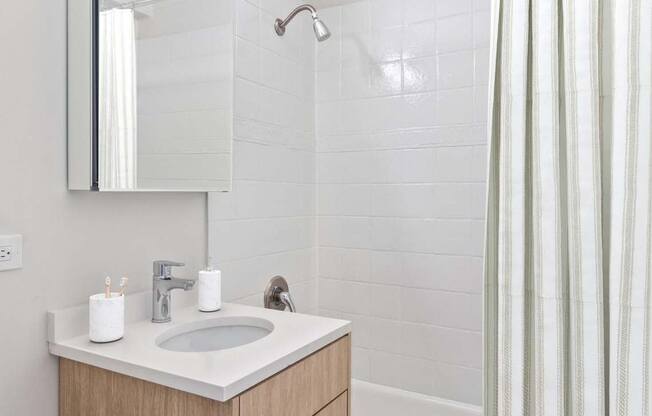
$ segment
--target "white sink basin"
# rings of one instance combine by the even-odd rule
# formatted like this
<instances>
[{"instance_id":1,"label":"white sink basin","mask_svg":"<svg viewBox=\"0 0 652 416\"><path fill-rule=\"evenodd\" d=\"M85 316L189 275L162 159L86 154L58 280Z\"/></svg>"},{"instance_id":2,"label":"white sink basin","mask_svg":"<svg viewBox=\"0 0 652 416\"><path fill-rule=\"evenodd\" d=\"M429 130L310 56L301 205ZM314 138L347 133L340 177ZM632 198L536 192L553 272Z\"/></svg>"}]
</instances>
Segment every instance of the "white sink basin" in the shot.
<instances>
[{"instance_id":1,"label":"white sink basin","mask_svg":"<svg viewBox=\"0 0 652 416\"><path fill-rule=\"evenodd\" d=\"M261 318L241 316L231 316L199 321L177 326L161 334L156 340L157 347L176 352L205 352L214 351L237 347L254 342L270 334L274 328L273 324L269 321Z\"/></svg>"}]
</instances>

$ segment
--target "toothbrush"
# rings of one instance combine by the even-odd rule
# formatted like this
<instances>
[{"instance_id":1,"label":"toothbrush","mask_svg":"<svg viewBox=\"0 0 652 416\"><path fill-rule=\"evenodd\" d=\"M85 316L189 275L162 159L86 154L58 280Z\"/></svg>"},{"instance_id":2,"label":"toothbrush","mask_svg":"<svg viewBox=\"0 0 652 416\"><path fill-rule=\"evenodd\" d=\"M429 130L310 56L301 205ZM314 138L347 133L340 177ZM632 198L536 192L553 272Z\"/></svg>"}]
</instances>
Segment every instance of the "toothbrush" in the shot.
<instances>
[{"instance_id":1,"label":"toothbrush","mask_svg":"<svg viewBox=\"0 0 652 416\"><path fill-rule=\"evenodd\" d=\"M110 298L111 296L111 279L108 275L105 279L105 298Z\"/></svg>"},{"instance_id":2,"label":"toothbrush","mask_svg":"<svg viewBox=\"0 0 652 416\"><path fill-rule=\"evenodd\" d=\"M120 291L119 296L124 296L128 281L128 278L126 277L122 277L120 281Z\"/></svg>"}]
</instances>

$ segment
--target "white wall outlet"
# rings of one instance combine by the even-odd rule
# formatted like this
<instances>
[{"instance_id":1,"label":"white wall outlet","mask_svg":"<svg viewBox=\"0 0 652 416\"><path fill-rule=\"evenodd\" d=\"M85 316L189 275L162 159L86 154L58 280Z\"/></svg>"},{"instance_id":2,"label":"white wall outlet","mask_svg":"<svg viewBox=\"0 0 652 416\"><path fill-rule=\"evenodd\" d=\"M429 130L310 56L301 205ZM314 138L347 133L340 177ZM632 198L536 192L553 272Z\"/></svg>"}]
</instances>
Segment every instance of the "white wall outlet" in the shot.
<instances>
[{"instance_id":1,"label":"white wall outlet","mask_svg":"<svg viewBox=\"0 0 652 416\"><path fill-rule=\"evenodd\" d=\"M22 235L0 235L0 271L18 269L22 268Z\"/></svg>"}]
</instances>

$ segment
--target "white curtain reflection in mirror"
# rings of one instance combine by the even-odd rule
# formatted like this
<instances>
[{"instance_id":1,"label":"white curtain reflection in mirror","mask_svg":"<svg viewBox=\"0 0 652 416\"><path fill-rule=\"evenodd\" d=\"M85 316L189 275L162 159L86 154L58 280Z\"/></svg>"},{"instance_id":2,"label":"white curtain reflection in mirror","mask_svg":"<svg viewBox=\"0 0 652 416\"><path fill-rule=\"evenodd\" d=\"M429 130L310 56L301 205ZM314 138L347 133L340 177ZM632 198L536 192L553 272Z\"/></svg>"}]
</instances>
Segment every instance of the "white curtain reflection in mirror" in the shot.
<instances>
[{"instance_id":1,"label":"white curtain reflection in mirror","mask_svg":"<svg viewBox=\"0 0 652 416\"><path fill-rule=\"evenodd\" d=\"M137 189L137 102L135 25L133 9L112 9L100 12L99 37L99 162L99 180L101 189Z\"/></svg>"}]
</instances>

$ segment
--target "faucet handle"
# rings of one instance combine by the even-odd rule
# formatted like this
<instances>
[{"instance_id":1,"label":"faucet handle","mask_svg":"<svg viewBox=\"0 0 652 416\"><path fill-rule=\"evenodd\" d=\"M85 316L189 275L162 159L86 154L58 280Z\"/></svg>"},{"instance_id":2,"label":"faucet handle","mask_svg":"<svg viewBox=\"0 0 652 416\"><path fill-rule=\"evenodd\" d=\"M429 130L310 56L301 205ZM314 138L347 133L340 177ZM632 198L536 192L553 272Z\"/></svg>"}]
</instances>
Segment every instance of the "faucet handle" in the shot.
<instances>
[{"instance_id":1,"label":"faucet handle","mask_svg":"<svg viewBox=\"0 0 652 416\"><path fill-rule=\"evenodd\" d=\"M163 260L158 260L153 262L153 273L154 277L170 278L172 274L171 269L173 267L181 267L186 264L178 262Z\"/></svg>"},{"instance_id":2,"label":"faucet handle","mask_svg":"<svg viewBox=\"0 0 652 416\"><path fill-rule=\"evenodd\" d=\"M296 312L295 306L289 291L289 287L285 278L281 276L276 276L271 279L266 288L264 294L264 304L265 308L279 310L284 310L288 308L290 312Z\"/></svg>"}]
</instances>

